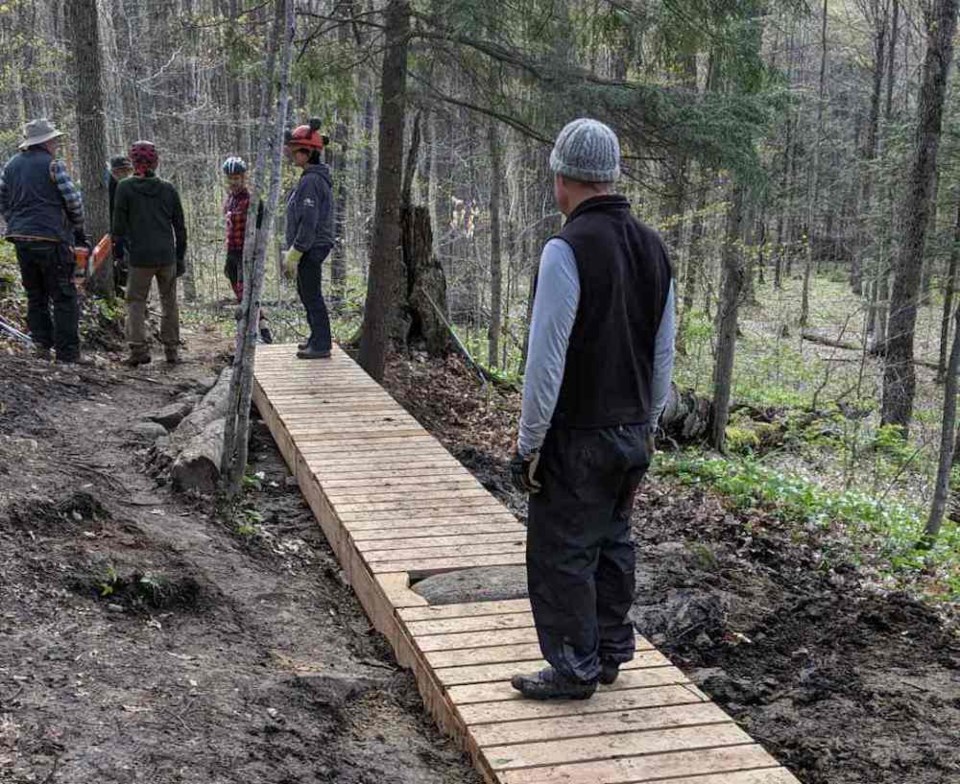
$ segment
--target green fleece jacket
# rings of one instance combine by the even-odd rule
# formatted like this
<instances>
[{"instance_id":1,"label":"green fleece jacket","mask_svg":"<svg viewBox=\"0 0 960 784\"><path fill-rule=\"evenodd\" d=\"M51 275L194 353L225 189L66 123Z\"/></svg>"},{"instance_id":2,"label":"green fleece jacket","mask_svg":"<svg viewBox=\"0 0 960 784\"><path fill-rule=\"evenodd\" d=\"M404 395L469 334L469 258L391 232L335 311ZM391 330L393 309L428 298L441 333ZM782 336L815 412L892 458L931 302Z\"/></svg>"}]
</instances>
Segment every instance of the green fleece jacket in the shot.
<instances>
[{"instance_id":1,"label":"green fleece jacket","mask_svg":"<svg viewBox=\"0 0 960 784\"><path fill-rule=\"evenodd\" d=\"M187 240L183 209L179 195L173 184L151 174L144 177L128 177L117 184L112 230L113 235L124 239L126 256L130 266L137 267L162 266L183 261L186 252Z\"/></svg>"}]
</instances>

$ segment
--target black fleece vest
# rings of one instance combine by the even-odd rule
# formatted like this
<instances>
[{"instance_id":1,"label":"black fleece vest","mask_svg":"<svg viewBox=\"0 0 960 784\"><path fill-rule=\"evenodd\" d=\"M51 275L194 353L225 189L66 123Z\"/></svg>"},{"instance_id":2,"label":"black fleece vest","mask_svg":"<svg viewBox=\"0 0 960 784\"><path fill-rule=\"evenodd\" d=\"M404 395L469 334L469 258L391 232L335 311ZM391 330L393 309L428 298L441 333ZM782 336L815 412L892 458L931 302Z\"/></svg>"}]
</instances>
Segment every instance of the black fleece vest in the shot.
<instances>
[{"instance_id":1,"label":"black fleece vest","mask_svg":"<svg viewBox=\"0 0 960 784\"><path fill-rule=\"evenodd\" d=\"M571 245L576 259L580 288L578 311L570 337L562 385L552 423L558 427L592 428L645 422L651 407L651 392L656 336L667 300L672 273L667 253L658 234L632 216L629 203L623 196L607 195L587 199L574 210L558 237Z\"/></svg>"}]
</instances>

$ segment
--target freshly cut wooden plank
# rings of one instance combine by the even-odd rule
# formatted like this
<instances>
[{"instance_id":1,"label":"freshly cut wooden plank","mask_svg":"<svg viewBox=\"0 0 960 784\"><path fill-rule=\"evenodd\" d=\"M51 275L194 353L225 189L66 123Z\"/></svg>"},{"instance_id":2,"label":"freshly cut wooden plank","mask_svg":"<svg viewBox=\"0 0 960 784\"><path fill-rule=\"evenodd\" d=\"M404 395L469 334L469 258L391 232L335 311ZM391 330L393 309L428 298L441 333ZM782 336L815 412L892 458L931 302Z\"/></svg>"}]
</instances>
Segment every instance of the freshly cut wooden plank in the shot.
<instances>
[{"instance_id":1,"label":"freshly cut wooden plank","mask_svg":"<svg viewBox=\"0 0 960 784\"><path fill-rule=\"evenodd\" d=\"M400 480L458 478L464 475L465 469L458 464L440 460L411 461L407 460L398 461L394 464L382 464L378 460L376 465L370 465L370 460L360 460L353 464L346 464L344 460L337 465L327 465L327 461L320 457L310 457L311 469L325 486L330 481L356 481L368 484L375 484L385 479Z\"/></svg>"},{"instance_id":2,"label":"freshly cut wooden plank","mask_svg":"<svg viewBox=\"0 0 960 784\"><path fill-rule=\"evenodd\" d=\"M670 666L620 671L620 676L614 684L602 687L604 691L615 691L673 685L685 684L689 681L678 668ZM458 705L506 700L520 700L525 699L511 685L508 681L498 681L490 683L472 684L451 687L448 692L454 703ZM419 645L422 638L416 638Z\"/></svg>"},{"instance_id":3,"label":"freshly cut wooden plank","mask_svg":"<svg viewBox=\"0 0 960 784\"><path fill-rule=\"evenodd\" d=\"M290 433L295 434L301 431L312 433L328 433L337 437L356 438L371 432L381 432L393 435L398 431L411 429L421 433L425 432L418 422L411 417L405 417L398 414L383 416L368 417L359 412L348 418L333 417L325 413L307 410L300 411L283 408L280 412Z\"/></svg>"},{"instance_id":4,"label":"freshly cut wooden plank","mask_svg":"<svg viewBox=\"0 0 960 784\"><path fill-rule=\"evenodd\" d=\"M427 606L427 600L409 588L409 576L405 573L389 573L377 575L376 580L393 608Z\"/></svg>"},{"instance_id":5,"label":"freshly cut wooden plank","mask_svg":"<svg viewBox=\"0 0 960 784\"><path fill-rule=\"evenodd\" d=\"M457 667L439 668L434 670L441 683L446 686L485 683L500 681L508 682L514 674L532 672L545 667L547 663L539 659L534 661L519 662L515 661ZM623 665L622 670L672 666L671 662L658 651L642 651L636 653L634 659Z\"/></svg>"},{"instance_id":6,"label":"freshly cut wooden plank","mask_svg":"<svg viewBox=\"0 0 960 784\"><path fill-rule=\"evenodd\" d=\"M730 746L719 748L630 757L505 771L499 775L503 784L597 784L634 784L665 779L775 766L775 762L758 744Z\"/></svg>"},{"instance_id":7,"label":"freshly cut wooden plank","mask_svg":"<svg viewBox=\"0 0 960 784\"><path fill-rule=\"evenodd\" d=\"M538 643L533 643L498 645L482 648L444 650L424 652L424 657L427 663L435 669L502 662L535 662L541 659L542 653Z\"/></svg>"},{"instance_id":8,"label":"freshly cut wooden plank","mask_svg":"<svg viewBox=\"0 0 960 784\"><path fill-rule=\"evenodd\" d=\"M432 668L441 668L474 665L503 662L535 661L541 658L541 653L538 643L530 644L495 644L489 647L459 650L441 650L424 653L424 658ZM635 643L637 651L652 650L650 643L638 635Z\"/></svg>"},{"instance_id":9,"label":"freshly cut wooden plank","mask_svg":"<svg viewBox=\"0 0 960 784\"><path fill-rule=\"evenodd\" d=\"M371 569L374 574L388 572L403 571L417 575L426 575L481 566L496 566L519 565L525 563L525 552L492 555L457 557L403 561L387 561L377 562L371 565Z\"/></svg>"},{"instance_id":10,"label":"freshly cut wooden plank","mask_svg":"<svg viewBox=\"0 0 960 784\"><path fill-rule=\"evenodd\" d=\"M713 703L693 703L691 704L639 709L547 719L539 719L474 726L470 732L479 747L500 746L511 744L584 737L622 732L724 723L731 722L730 716Z\"/></svg>"},{"instance_id":11,"label":"freshly cut wooden plank","mask_svg":"<svg viewBox=\"0 0 960 784\"><path fill-rule=\"evenodd\" d=\"M521 643L537 643L537 636L534 628L525 628L500 631L494 635L486 632L476 632L435 635L417 638L416 643L419 649L424 652L470 648L496 647Z\"/></svg>"},{"instance_id":12,"label":"freshly cut wooden plank","mask_svg":"<svg viewBox=\"0 0 960 784\"><path fill-rule=\"evenodd\" d=\"M411 455L407 449L397 453L378 452L373 456L367 453L357 453L353 457L342 453L334 454L325 450L303 449L300 453L319 479L342 476L375 478L379 476L403 476L427 470L461 473L467 469L450 457L434 454Z\"/></svg>"},{"instance_id":13,"label":"freshly cut wooden plank","mask_svg":"<svg viewBox=\"0 0 960 784\"><path fill-rule=\"evenodd\" d=\"M430 511L379 513L375 515L344 513L340 515L341 521L349 531L382 530L395 530L444 526L505 524L520 525L513 516L501 509L499 513L485 508L478 510L470 510L468 514L459 514L445 510L446 514Z\"/></svg>"},{"instance_id":14,"label":"freshly cut wooden plank","mask_svg":"<svg viewBox=\"0 0 960 784\"><path fill-rule=\"evenodd\" d=\"M763 768L743 771L720 773L715 775L662 779L657 779L657 784L800 784L799 780L794 777L785 767L768 768ZM771 764L776 761L771 759Z\"/></svg>"},{"instance_id":15,"label":"freshly cut wooden plank","mask_svg":"<svg viewBox=\"0 0 960 784\"><path fill-rule=\"evenodd\" d=\"M431 605L421 608L406 609L399 612L400 619L408 622L412 621L435 620L450 618L460 618L487 615L500 615L508 613L529 613L531 609L529 599L515 599L494 601L439 605Z\"/></svg>"},{"instance_id":16,"label":"freshly cut wooden plank","mask_svg":"<svg viewBox=\"0 0 960 784\"><path fill-rule=\"evenodd\" d=\"M484 703L475 703L458 706L458 711L467 725L484 724L494 724L522 720L540 720L557 717L583 715L702 702L709 702L708 698L693 686L672 685L668 686L614 691L598 691L590 700L576 701L537 701L521 699Z\"/></svg>"},{"instance_id":17,"label":"freshly cut wooden plank","mask_svg":"<svg viewBox=\"0 0 960 784\"><path fill-rule=\"evenodd\" d=\"M487 508L491 513L503 513L503 507L488 494L480 496L472 496L461 498L452 497L448 499L422 499L410 498L393 501L364 503L358 502L341 503L337 505L339 512L353 516L361 514L400 510L423 512L434 510L438 513L456 514L457 510L472 512L477 509Z\"/></svg>"},{"instance_id":18,"label":"freshly cut wooden plank","mask_svg":"<svg viewBox=\"0 0 960 784\"><path fill-rule=\"evenodd\" d=\"M420 435L394 436L356 440L337 439L331 440L326 436L297 435L295 439L299 450L305 455L311 452L330 455L339 454L354 456L367 456L374 458L378 455L407 453L413 455L430 455L432 451L437 449L437 444L431 437Z\"/></svg>"},{"instance_id":19,"label":"freshly cut wooden plank","mask_svg":"<svg viewBox=\"0 0 960 784\"><path fill-rule=\"evenodd\" d=\"M724 723L690 727L680 727L565 739L483 748L484 755L494 769L501 770L580 762L591 760L731 746L752 744L750 737L732 721Z\"/></svg>"},{"instance_id":20,"label":"freshly cut wooden plank","mask_svg":"<svg viewBox=\"0 0 960 784\"><path fill-rule=\"evenodd\" d=\"M410 538L364 541L356 541L355 545L362 554L371 554L378 551L394 551L415 548L420 552L424 553L457 545L462 545L502 543L523 543L526 533L521 529L508 531L503 533L469 534L438 536L431 537L429 541L415 538ZM394 536L401 536L401 532L394 532Z\"/></svg>"},{"instance_id":21,"label":"freshly cut wooden plank","mask_svg":"<svg viewBox=\"0 0 960 784\"><path fill-rule=\"evenodd\" d=\"M533 626L534 622L532 614L528 612L493 615L478 615L463 617L425 620L421 621L405 621L405 626L409 633L418 638L423 636L452 633L491 630L523 628Z\"/></svg>"},{"instance_id":22,"label":"freshly cut wooden plank","mask_svg":"<svg viewBox=\"0 0 960 784\"><path fill-rule=\"evenodd\" d=\"M525 553L525 541L514 541L480 544L459 544L438 548L414 548L402 550L390 550L370 551L364 554L365 560L371 564L378 564L384 561L409 560L421 560L425 561L435 559L463 558L475 556L497 555L507 553Z\"/></svg>"},{"instance_id":23,"label":"freshly cut wooden plank","mask_svg":"<svg viewBox=\"0 0 960 784\"><path fill-rule=\"evenodd\" d=\"M413 437L426 437L425 432L419 425L411 425L407 423L398 423L391 425L362 426L354 428L317 426L306 419L301 422L285 416L285 425L289 434L298 442L301 436L308 438L312 443L321 440L330 440L340 443L348 441L352 442L361 441L387 441L391 439L403 439Z\"/></svg>"},{"instance_id":24,"label":"freshly cut wooden plank","mask_svg":"<svg viewBox=\"0 0 960 784\"><path fill-rule=\"evenodd\" d=\"M439 473L432 475L421 472L413 472L406 476L378 476L369 474L363 477L350 475L346 478L329 477L322 480L325 490L336 490L343 493L384 492L394 489L409 491L423 490L427 491L445 487L454 488L478 488L487 492L477 480L464 469L459 467L443 468Z\"/></svg>"},{"instance_id":25,"label":"freshly cut wooden plank","mask_svg":"<svg viewBox=\"0 0 960 784\"><path fill-rule=\"evenodd\" d=\"M379 488L374 485L364 493L357 493L355 487L352 491L339 488L328 488L324 485L324 490L328 497L335 499L338 507L350 508L354 505L363 504L384 504L395 501L404 503L411 502L454 500L481 499L488 504L491 500L489 492L472 481L468 486L429 486L417 492L408 491L401 488Z\"/></svg>"},{"instance_id":26,"label":"freshly cut wooden plank","mask_svg":"<svg viewBox=\"0 0 960 784\"><path fill-rule=\"evenodd\" d=\"M421 527L415 522L413 527L396 528L392 527L385 529L379 526L369 530L359 530L351 526L350 535L357 545L374 545L379 541L389 541L401 536L414 540L424 540L451 535L460 535L477 536L488 535L525 536L525 530L517 521L484 523L487 517L482 517L472 524L429 526Z\"/></svg>"}]
</instances>

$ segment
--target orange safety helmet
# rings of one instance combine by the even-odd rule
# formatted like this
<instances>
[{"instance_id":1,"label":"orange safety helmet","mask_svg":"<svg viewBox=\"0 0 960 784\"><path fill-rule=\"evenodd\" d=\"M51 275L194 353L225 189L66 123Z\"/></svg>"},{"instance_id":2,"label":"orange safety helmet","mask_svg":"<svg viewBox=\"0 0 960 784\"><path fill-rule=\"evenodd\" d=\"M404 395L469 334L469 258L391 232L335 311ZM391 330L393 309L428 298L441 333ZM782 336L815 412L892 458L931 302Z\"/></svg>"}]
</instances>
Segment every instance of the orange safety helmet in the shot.
<instances>
[{"instance_id":1,"label":"orange safety helmet","mask_svg":"<svg viewBox=\"0 0 960 784\"><path fill-rule=\"evenodd\" d=\"M298 126L292 131L287 131L285 135L285 144L291 151L299 149L322 151L329 142L329 137L318 133L322 122L318 119L312 117L307 124Z\"/></svg>"}]
</instances>

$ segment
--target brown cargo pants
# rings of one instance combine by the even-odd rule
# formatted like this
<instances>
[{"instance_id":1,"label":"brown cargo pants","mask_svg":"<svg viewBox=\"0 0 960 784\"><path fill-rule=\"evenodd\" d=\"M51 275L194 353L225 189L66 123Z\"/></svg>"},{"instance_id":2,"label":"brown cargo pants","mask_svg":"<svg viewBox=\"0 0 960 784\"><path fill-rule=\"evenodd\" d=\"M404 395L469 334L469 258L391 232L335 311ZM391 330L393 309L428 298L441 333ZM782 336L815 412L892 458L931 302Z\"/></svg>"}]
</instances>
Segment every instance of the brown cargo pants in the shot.
<instances>
[{"instance_id":1,"label":"brown cargo pants","mask_svg":"<svg viewBox=\"0 0 960 784\"><path fill-rule=\"evenodd\" d=\"M157 280L161 306L161 340L166 348L176 348L179 344L179 314L177 296L177 268L175 264L145 267L139 266L129 268L126 297L127 307L127 339L132 352L144 351L147 345L145 329L146 308L153 279Z\"/></svg>"}]
</instances>

